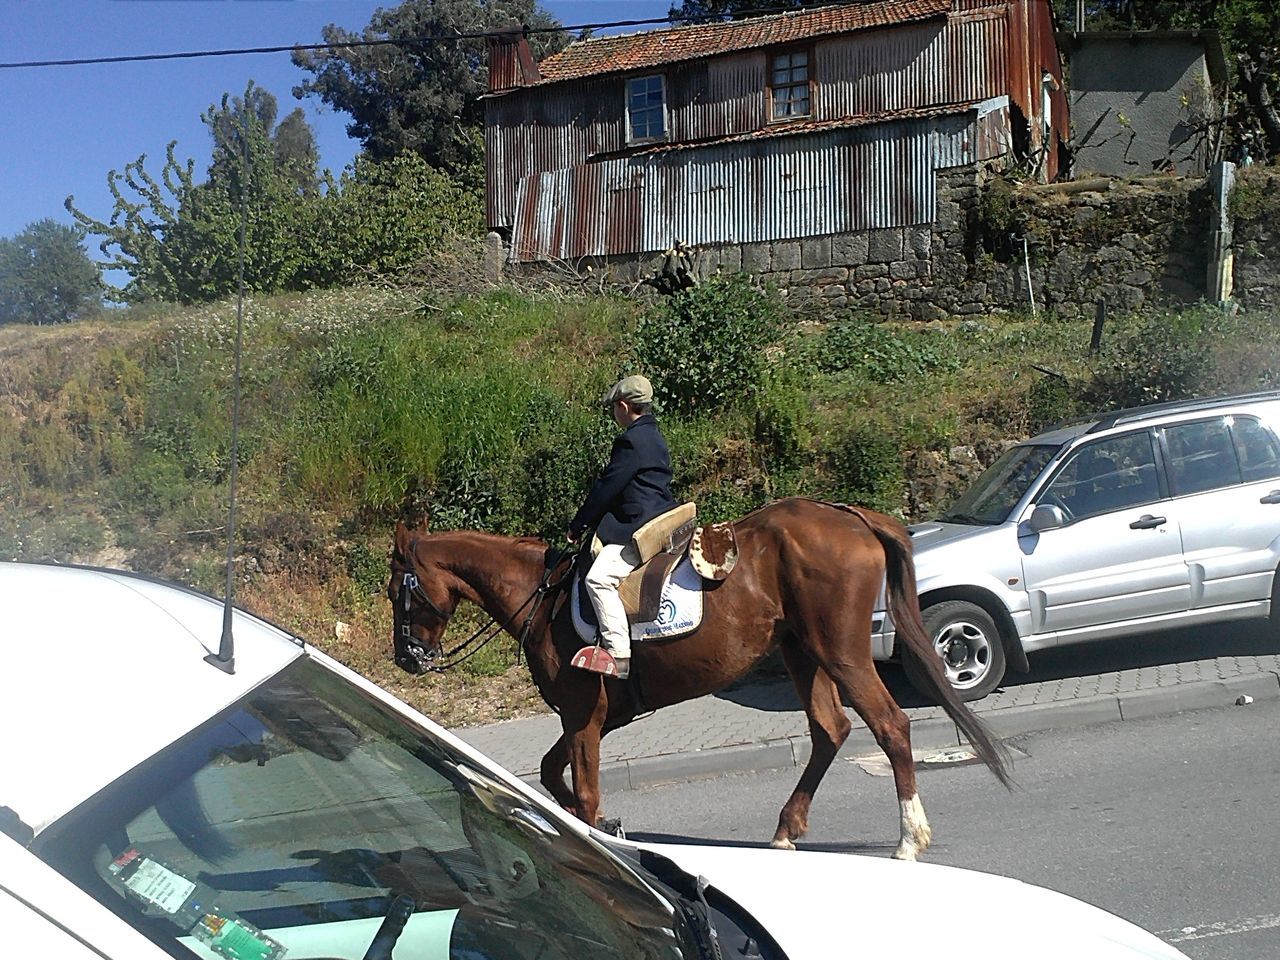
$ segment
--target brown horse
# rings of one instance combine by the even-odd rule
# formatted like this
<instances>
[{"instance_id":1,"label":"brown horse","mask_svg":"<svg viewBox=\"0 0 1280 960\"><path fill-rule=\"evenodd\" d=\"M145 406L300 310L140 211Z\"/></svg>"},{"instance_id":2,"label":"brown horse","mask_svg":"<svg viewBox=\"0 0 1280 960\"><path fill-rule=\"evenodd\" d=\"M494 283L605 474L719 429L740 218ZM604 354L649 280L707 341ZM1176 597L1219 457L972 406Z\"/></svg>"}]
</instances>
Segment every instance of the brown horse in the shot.
<instances>
[{"instance_id":1,"label":"brown horse","mask_svg":"<svg viewBox=\"0 0 1280 960\"><path fill-rule=\"evenodd\" d=\"M852 727L840 699L844 697L866 724L891 762L901 813L901 838L894 857L912 860L928 846L931 832L917 792L908 718L882 683L871 657L871 616L886 573L890 611L904 655L914 657L934 684L931 692L996 776L1008 787L1005 753L947 683L924 629L918 604L909 533L888 516L804 499L788 499L764 507L734 524L741 558L729 579L706 586L702 626L685 638L634 644L632 666L647 708L655 709L723 689L778 646L808 717L813 752L794 791L782 809L771 846L790 849L806 831L813 794ZM433 533L397 525L388 594L395 611L395 661L414 675L431 670L442 649L441 635L461 598L475 603L524 643L534 681L545 701L561 715L563 734L541 760L541 782L558 803L589 823L598 823L600 739L635 718L638 708L627 683L569 666L569 660L580 645L563 591L534 611L530 601L546 578L544 541L464 531ZM552 574L552 583L566 576L566 560ZM564 781L565 766L572 768L572 791Z\"/></svg>"}]
</instances>

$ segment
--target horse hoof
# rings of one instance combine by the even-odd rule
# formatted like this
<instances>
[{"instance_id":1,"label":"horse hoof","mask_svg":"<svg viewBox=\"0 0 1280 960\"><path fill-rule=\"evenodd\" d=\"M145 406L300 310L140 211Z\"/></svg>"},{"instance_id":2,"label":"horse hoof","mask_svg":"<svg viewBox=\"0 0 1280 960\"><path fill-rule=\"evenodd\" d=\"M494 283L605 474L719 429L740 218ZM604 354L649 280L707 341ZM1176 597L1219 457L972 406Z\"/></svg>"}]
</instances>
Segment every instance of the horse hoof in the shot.
<instances>
[{"instance_id":1,"label":"horse hoof","mask_svg":"<svg viewBox=\"0 0 1280 960\"><path fill-rule=\"evenodd\" d=\"M774 838L770 843L770 847L774 849L787 850L796 850L795 844L789 838Z\"/></svg>"},{"instance_id":2,"label":"horse hoof","mask_svg":"<svg viewBox=\"0 0 1280 960\"><path fill-rule=\"evenodd\" d=\"M920 851L914 846L899 846L892 856L893 859L902 861L911 862L916 862Z\"/></svg>"},{"instance_id":3,"label":"horse hoof","mask_svg":"<svg viewBox=\"0 0 1280 960\"><path fill-rule=\"evenodd\" d=\"M602 832L612 835L621 839L625 839L625 835L620 818L615 818L609 819L599 818L596 823L596 828Z\"/></svg>"}]
</instances>

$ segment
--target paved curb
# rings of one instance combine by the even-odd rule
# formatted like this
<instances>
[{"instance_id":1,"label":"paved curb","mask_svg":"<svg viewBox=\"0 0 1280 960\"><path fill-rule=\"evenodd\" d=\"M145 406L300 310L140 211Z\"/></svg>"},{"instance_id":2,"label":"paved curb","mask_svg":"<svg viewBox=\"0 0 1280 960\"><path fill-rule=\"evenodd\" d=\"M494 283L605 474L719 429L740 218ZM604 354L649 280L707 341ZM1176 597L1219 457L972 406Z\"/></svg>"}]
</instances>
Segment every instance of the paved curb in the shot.
<instances>
[{"instance_id":1,"label":"paved curb","mask_svg":"<svg viewBox=\"0 0 1280 960\"><path fill-rule=\"evenodd\" d=\"M1233 705L1245 695L1256 701L1280 699L1280 675L1272 671L1220 680L1197 681L1153 689L1045 703L976 711L996 736L1007 738L1034 732L1110 722L1139 720L1168 714ZM802 766L811 754L808 737L793 737L601 763L601 784L604 789L633 789L663 783ZM934 710L912 712L912 743L916 749L938 749L963 743L955 724ZM879 748L865 726L856 725L839 755L845 758L879 753ZM525 781L536 785L537 775L524 776Z\"/></svg>"}]
</instances>

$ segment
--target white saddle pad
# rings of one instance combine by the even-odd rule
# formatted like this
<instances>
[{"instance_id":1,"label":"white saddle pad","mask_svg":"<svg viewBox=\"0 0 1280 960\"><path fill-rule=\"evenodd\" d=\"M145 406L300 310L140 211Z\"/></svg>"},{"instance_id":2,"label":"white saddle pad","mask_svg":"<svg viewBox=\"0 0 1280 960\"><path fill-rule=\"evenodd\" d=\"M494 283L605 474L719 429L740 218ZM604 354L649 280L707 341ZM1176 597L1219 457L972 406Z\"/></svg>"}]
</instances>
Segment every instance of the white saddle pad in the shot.
<instances>
[{"instance_id":1,"label":"white saddle pad","mask_svg":"<svg viewBox=\"0 0 1280 960\"><path fill-rule=\"evenodd\" d=\"M632 622L630 626L632 642L673 638L692 632L700 625L703 614L703 600L702 579L686 556L680 560L663 586L657 620L643 622ZM572 586L571 605L573 624L580 638L586 643L594 643L597 630L595 624L588 624L581 616L581 604L588 599L580 596L581 582L576 576Z\"/></svg>"}]
</instances>

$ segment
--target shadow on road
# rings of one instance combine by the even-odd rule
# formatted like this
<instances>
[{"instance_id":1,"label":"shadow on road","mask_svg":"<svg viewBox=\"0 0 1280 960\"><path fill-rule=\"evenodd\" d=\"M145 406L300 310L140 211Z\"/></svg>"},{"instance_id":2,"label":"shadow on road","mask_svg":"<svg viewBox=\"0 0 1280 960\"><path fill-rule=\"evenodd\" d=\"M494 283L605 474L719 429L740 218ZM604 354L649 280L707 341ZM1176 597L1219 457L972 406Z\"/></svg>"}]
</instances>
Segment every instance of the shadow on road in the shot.
<instances>
[{"instance_id":1,"label":"shadow on road","mask_svg":"<svg viewBox=\"0 0 1280 960\"><path fill-rule=\"evenodd\" d=\"M640 843L695 844L703 846L758 849L770 849L767 840L757 841L728 840L652 832L627 832L627 839ZM800 839L796 845L799 850L888 856L896 849L896 843L811 842Z\"/></svg>"},{"instance_id":2,"label":"shadow on road","mask_svg":"<svg viewBox=\"0 0 1280 960\"><path fill-rule=\"evenodd\" d=\"M1280 633L1264 623L1241 623L1207 627L1169 629L1133 637L1069 646L1029 655L1031 672L1025 675L1010 671L1001 689L1078 677L1224 657L1274 656L1280 654ZM731 702L761 710L797 710L802 708L780 663L771 658L747 678L715 695ZM893 697L902 707L923 707L935 705L912 688L898 664L878 663L876 667Z\"/></svg>"}]
</instances>

